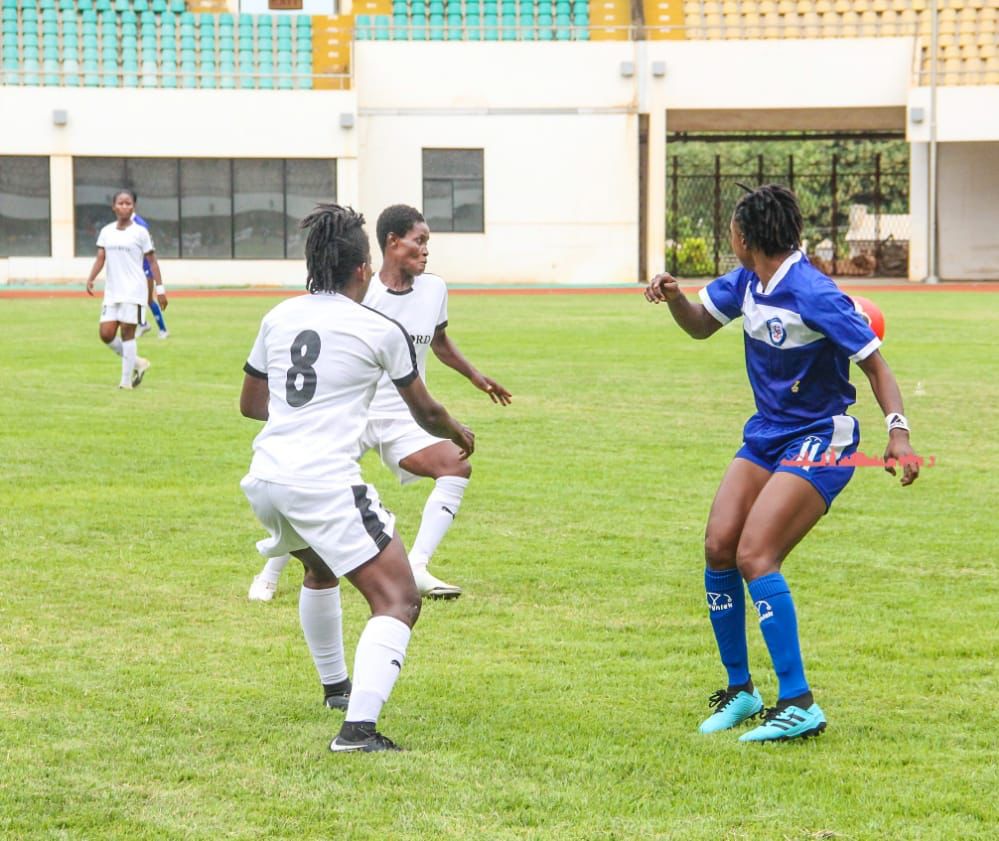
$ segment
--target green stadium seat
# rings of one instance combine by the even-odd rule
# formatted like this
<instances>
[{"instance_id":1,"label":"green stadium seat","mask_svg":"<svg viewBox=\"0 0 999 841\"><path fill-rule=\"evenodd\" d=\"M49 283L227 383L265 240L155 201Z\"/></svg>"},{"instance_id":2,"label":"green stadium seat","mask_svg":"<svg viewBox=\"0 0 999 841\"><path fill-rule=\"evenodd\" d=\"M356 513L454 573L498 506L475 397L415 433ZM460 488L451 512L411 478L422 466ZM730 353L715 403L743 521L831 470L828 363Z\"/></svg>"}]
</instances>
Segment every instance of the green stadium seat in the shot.
<instances>
[{"instance_id":1,"label":"green stadium seat","mask_svg":"<svg viewBox=\"0 0 999 841\"><path fill-rule=\"evenodd\" d=\"M166 0L152 0L150 7L152 11L158 15L161 15L169 10Z\"/></svg>"},{"instance_id":2,"label":"green stadium seat","mask_svg":"<svg viewBox=\"0 0 999 841\"><path fill-rule=\"evenodd\" d=\"M108 12L112 10L112 8L110 0L95 0L94 5L95 10L99 12Z\"/></svg>"},{"instance_id":3,"label":"green stadium seat","mask_svg":"<svg viewBox=\"0 0 999 841\"><path fill-rule=\"evenodd\" d=\"M370 28L369 16L365 14L355 15L354 28L354 36L355 40L370 40L371 33Z\"/></svg>"},{"instance_id":4,"label":"green stadium seat","mask_svg":"<svg viewBox=\"0 0 999 841\"><path fill-rule=\"evenodd\" d=\"M37 7L40 10L51 10L56 8L55 0L38 0Z\"/></svg>"},{"instance_id":5,"label":"green stadium seat","mask_svg":"<svg viewBox=\"0 0 999 841\"><path fill-rule=\"evenodd\" d=\"M4 11L11 9L15 11L17 10L19 5L18 0L2 0L2 4L0 5Z\"/></svg>"},{"instance_id":6,"label":"green stadium seat","mask_svg":"<svg viewBox=\"0 0 999 841\"><path fill-rule=\"evenodd\" d=\"M375 40L389 40L390 36L390 18L385 15L376 15L373 20L373 32Z\"/></svg>"},{"instance_id":7,"label":"green stadium seat","mask_svg":"<svg viewBox=\"0 0 999 841\"><path fill-rule=\"evenodd\" d=\"M185 0L170 0L168 9L175 14L182 14L187 13Z\"/></svg>"},{"instance_id":8,"label":"green stadium seat","mask_svg":"<svg viewBox=\"0 0 999 841\"><path fill-rule=\"evenodd\" d=\"M23 13L26 11L35 11L37 7L37 3L36 0L20 0L19 5L22 11L22 20L23 18Z\"/></svg>"}]
</instances>

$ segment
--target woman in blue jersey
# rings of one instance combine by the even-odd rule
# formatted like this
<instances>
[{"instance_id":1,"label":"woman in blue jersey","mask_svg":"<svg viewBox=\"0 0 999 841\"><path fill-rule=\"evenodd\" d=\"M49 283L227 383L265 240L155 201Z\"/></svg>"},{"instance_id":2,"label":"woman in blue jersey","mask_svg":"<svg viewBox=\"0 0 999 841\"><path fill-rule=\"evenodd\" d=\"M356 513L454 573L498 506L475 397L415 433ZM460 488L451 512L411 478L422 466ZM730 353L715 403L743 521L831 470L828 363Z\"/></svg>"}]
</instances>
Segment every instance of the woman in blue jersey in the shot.
<instances>
[{"instance_id":1,"label":"woman in blue jersey","mask_svg":"<svg viewBox=\"0 0 999 841\"><path fill-rule=\"evenodd\" d=\"M855 390L849 381L849 362L855 362L866 375L887 422L886 470L894 476L896 463L902 467L901 485L909 485L918 477L918 460L912 449L898 384L878 349L880 342L843 292L807 261L800 249L802 217L793 193L773 184L749 192L737 203L731 223L731 245L742 266L701 289L701 303L690 303L670 274L656 275L644 292L650 303L666 302L676 323L695 339L706 339L738 315L743 317L746 366L758 411L745 424L742 445L724 476L711 507L705 534L705 586L710 619L729 684L710 698L715 711L699 728L706 733L730 729L762 713L762 723L740 737L741 741L785 740L819 734L827 723L805 680L793 600L781 570L782 561L820 519L853 475L847 463L859 443L859 425L845 411L855 400ZM745 631L744 579L759 616L761 628L779 683L777 704L767 710L750 676Z\"/></svg>"}]
</instances>

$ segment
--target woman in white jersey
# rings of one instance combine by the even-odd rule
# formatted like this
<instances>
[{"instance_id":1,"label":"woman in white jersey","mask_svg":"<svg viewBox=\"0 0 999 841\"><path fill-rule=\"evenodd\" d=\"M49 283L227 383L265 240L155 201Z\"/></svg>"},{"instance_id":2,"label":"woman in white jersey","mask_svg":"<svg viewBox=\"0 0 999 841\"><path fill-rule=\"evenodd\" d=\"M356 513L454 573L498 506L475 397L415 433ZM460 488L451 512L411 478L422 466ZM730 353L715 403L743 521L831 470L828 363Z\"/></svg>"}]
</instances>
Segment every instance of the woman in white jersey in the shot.
<instances>
[{"instance_id":1,"label":"woman in white jersey","mask_svg":"<svg viewBox=\"0 0 999 841\"><path fill-rule=\"evenodd\" d=\"M508 405L512 396L501 384L480 372L466 359L447 333L447 288L442 278L426 272L430 231L423 215L416 208L395 204L382 211L376 225L377 240L383 253L382 267L370 285L363 303L401 323L415 344L420 377L426 378L425 362L429 349L446 366L459 372L497 404ZM406 405L387 377L383 377L370 407L368 425L361 440L361 454L374 448L386 466L405 484L424 477L433 479L435 484L425 504L421 523L408 555L420 593L429 598L457 598L463 592L459 586L438 579L427 570L432 556L456 517L471 475L471 467L451 442L428 434L415 423ZM287 558L271 558L250 585L249 598L255 601L270 601L275 593L278 578Z\"/></svg>"},{"instance_id":2,"label":"woman in white jersey","mask_svg":"<svg viewBox=\"0 0 999 841\"><path fill-rule=\"evenodd\" d=\"M97 255L86 284L87 295L93 296L95 280L102 269L107 268L103 303L100 320L100 339L121 358L121 375L119 389L131 389L139 385L150 364L148 360L137 356L135 334L137 325L142 322L142 310L151 299L142 262L147 259L154 283L159 305L164 310L168 305L149 230L133 222L135 199L133 191L123 189L114 193L112 207L117 220L101 229L97 242Z\"/></svg>"},{"instance_id":3,"label":"woman in white jersey","mask_svg":"<svg viewBox=\"0 0 999 841\"><path fill-rule=\"evenodd\" d=\"M389 377L422 428L450 441L464 460L474 451L474 436L430 396L418 374L413 343L399 324L361 304L371 278L370 250L361 214L332 204L319 206L301 225L309 230L306 246L309 294L284 301L266 315L246 365L241 401L243 415L268 422L254 441L254 458L241 486L270 537L257 545L265 556L295 555L306 566L299 607L303 631L328 697L346 699L346 718L330 747L333 752L396 750L397 746L376 731L376 721L403 665L412 627L419 616L421 602L403 545L394 527L394 516L382 507L376 490L362 481L358 460L358 442L367 422L369 404L383 373ZM348 680L342 641L339 578L346 576L366 597L372 614L357 644L353 684Z\"/></svg>"}]
</instances>

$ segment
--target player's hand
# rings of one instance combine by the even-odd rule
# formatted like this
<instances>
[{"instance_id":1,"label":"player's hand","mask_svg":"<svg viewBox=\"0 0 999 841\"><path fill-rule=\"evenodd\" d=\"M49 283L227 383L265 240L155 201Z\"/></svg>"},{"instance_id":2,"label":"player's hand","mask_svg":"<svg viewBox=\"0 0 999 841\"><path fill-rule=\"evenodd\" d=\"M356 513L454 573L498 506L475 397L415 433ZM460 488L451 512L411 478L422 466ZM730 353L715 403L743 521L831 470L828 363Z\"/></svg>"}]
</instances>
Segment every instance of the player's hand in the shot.
<instances>
[{"instance_id":1,"label":"player's hand","mask_svg":"<svg viewBox=\"0 0 999 841\"><path fill-rule=\"evenodd\" d=\"M509 391L496 381L483 375L476 379L474 383L476 387L488 394L493 402L502 405L509 405L512 397Z\"/></svg>"},{"instance_id":2,"label":"player's hand","mask_svg":"<svg viewBox=\"0 0 999 841\"><path fill-rule=\"evenodd\" d=\"M663 273L655 276L649 283L644 292L646 300L652 303L657 304L664 301L668 302L674 300L679 297L682 293L679 286L679 282L669 273Z\"/></svg>"},{"instance_id":3,"label":"player's hand","mask_svg":"<svg viewBox=\"0 0 999 841\"><path fill-rule=\"evenodd\" d=\"M158 304L161 310L165 310L168 305L168 300L165 294L157 294L157 300Z\"/></svg>"},{"instance_id":4,"label":"player's hand","mask_svg":"<svg viewBox=\"0 0 999 841\"><path fill-rule=\"evenodd\" d=\"M86 282L86 291L88 295L92 297L94 294L94 280L89 278Z\"/></svg>"},{"instance_id":5,"label":"player's hand","mask_svg":"<svg viewBox=\"0 0 999 841\"><path fill-rule=\"evenodd\" d=\"M475 436L473 432L462 424L455 422L456 429L453 432L451 439L454 444L459 447L460 451L459 459L465 460L474 452L475 446Z\"/></svg>"},{"instance_id":6,"label":"player's hand","mask_svg":"<svg viewBox=\"0 0 999 841\"><path fill-rule=\"evenodd\" d=\"M885 470L893 476L897 475L895 466L900 466L902 470L901 486L911 485L918 477L922 460L914 451L909 443L908 434L903 431L893 431L890 435L888 444L884 454Z\"/></svg>"}]
</instances>

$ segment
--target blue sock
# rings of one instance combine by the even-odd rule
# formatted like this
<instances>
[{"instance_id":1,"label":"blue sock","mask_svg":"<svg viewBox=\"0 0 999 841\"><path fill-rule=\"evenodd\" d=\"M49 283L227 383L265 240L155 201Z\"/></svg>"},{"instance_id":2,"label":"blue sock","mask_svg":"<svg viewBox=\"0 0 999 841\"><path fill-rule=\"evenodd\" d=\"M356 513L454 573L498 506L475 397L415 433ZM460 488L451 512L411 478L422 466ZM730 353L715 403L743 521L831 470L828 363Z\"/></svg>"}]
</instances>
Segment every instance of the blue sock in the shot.
<instances>
[{"instance_id":1,"label":"blue sock","mask_svg":"<svg viewBox=\"0 0 999 841\"><path fill-rule=\"evenodd\" d=\"M162 314L162 311L157 302L154 300L150 302L149 308L153 315L161 331L166 331L166 327L165 320Z\"/></svg>"},{"instance_id":2,"label":"blue sock","mask_svg":"<svg viewBox=\"0 0 999 841\"><path fill-rule=\"evenodd\" d=\"M742 685L749 681L748 657L745 627L745 602L743 580L737 569L717 571L705 568L704 580L710 619L722 662L728 672L728 682L730 686Z\"/></svg>"},{"instance_id":3,"label":"blue sock","mask_svg":"<svg viewBox=\"0 0 999 841\"><path fill-rule=\"evenodd\" d=\"M796 697L810 691L805 677L799 642L795 608L788 586L782 574L778 572L763 576L749 583L749 591L760 617L760 628L769 651L779 683L779 700Z\"/></svg>"}]
</instances>

